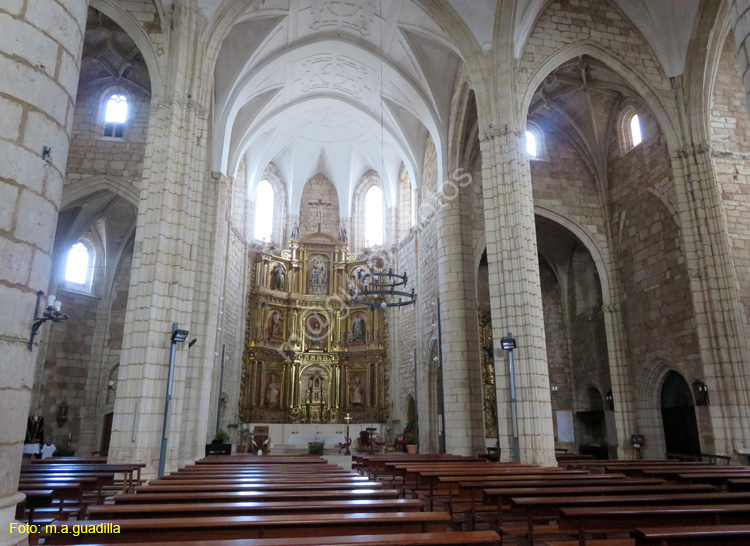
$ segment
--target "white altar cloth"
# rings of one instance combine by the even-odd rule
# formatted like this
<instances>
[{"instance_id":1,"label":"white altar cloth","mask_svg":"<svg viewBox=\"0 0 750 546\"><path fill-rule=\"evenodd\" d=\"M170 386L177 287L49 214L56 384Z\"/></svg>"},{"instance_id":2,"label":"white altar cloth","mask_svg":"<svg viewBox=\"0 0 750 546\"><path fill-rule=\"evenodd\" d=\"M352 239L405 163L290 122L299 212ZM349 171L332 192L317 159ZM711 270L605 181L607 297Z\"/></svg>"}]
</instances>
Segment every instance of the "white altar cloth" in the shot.
<instances>
[{"instance_id":1,"label":"white altar cloth","mask_svg":"<svg viewBox=\"0 0 750 546\"><path fill-rule=\"evenodd\" d=\"M289 435L288 444L306 444L310 442L324 442L328 445L336 445L345 441L345 435L340 433L294 433L294 432Z\"/></svg>"}]
</instances>

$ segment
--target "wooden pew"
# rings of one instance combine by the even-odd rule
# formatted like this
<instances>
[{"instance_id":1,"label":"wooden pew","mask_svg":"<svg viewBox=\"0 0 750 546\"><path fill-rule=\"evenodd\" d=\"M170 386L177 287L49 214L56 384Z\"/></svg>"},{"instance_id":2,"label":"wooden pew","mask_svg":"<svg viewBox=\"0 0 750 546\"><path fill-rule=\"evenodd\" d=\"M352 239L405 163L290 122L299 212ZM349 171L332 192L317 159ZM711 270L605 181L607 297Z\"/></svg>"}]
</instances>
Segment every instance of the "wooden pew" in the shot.
<instances>
[{"instance_id":1,"label":"wooden pew","mask_svg":"<svg viewBox=\"0 0 750 546\"><path fill-rule=\"evenodd\" d=\"M217 491L215 492L193 492L153 493L147 495L139 494L125 494L121 493L111 498L115 504L147 503L155 503L226 502L259 501L265 502L272 501L300 499L300 491ZM399 492L393 489L358 489L356 490L322 490L314 492L315 498L319 500L393 499L398 498Z\"/></svg>"},{"instance_id":2,"label":"wooden pew","mask_svg":"<svg viewBox=\"0 0 750 546\"><path fill-rule=\"evenodd\" d=\"M277 491L281 490L294 491L310 491L340 489L375 489L383 486L377 482L315 483L307 484L297 482L268 484L259 483L251 484L220 484L216 485L208 484L187 484L180 482L172 483L140 486L135 489L138 494L145 494L171 492L197 492L220 491Z\"/></svg>"},{"instance_id":3,"label":"wooden pew","mask_svg":"<svg viewBox=\"0 0 750 546\"><path fill-rule=\"evenodd\" d=\"M728 472L693 472L676 474L678 478L689 483L707 483L721 485L727 484L727 481L731 479L750 479L750 471L732 471Z\"/></svg>"},{"instance_id":4,"label":"wooden pew","mask_svg":"<svg viewBox=\"0 0 750 546\"><path fill-rule=\"evenodd\" d=\"M107 464L107 457L102 457L96 456L94 457L51 457L44 459L32 459L30 463L38 465L73 465L96 464Z\"/></svg>"},{"instance_id":5,"label":"wooden pew","mask_svg":"<svg viewBox=\"0 0 750 546\"><path fill-rule=\"evenodd\" d=\"M750 546L750 524L737 525L692 526L680 527L653 527L636 529L632 534L635 539L635 546L718 546L722 545L729 546Z\"/></svg>"},{"instance_id":6,"label":"wooden pew","mask_svg":"<svg viewBox=\"0 0 750 546\"><path fill-rule=\"evenodd\" d=\"M324 537L304 537L276 539L209 540L174 542L165 542L160 546L500 546L500 537L495 531L479 531L475 532L457 531L448 533L420 533L398 534L340 536ZM131 546L152 546L152 543L131 543ZM103 543L91 546L110 546Z\"/></svg>"},{"instance_id":7,"label":"wooden pew","mask_svg":"<svg viewBox=\"0 0 750 546\"><path fill-rule=\"evenodd\" d=\"M242 465L272 465L284 463L291 464L328 464L327 460L321 457L304 455L278 456L274 456L268 455L264 456L250 455L212 455L196 461L195 465L214 465L219 464Z\"/></svg>"},{"instance_id":8,"label":"wooden pew","mask_svg":"<svg viewBox=\"0 0 750 546\"><path fill-rule=\"evenodd\" d=\"M485 504L495 506L496 520L498 525L502 525L502 519L503 508L511 498L532 497L588 496L631 495L637 497L648 494L701 493L717 492L716 488L706 484L661 484L657 485L635 486L622 485L612 486L546 487L487 488L483 490Z\"/></svg>"},{"instance_id":9,"label":"wooden pew","mask_svg":"<svg viewBox=\"0 0 750 546\"><path fill-rule=\"evenodd\" d=\"M573 531L578 533L579 545L585 546L588 533L610 533L620 531L632 531L640 527L667 526L684 526L730 524L746 524L750 517L750 504L718 504L712 505L631 506L603 507L560 508L559 531Z\"/></svg>"},{"instance_id":10,"label":"wooden pew","mask_svg":"<svg viewBox=\"0 0 750 546\"><path fill-rule=\"evenodd\" d=\"M750 503L750 493L740 493L728 494L724 492L713 493L668 493L640 495L623 495L571 496L524 497L514 497L510 499L512 513L517 513L526 520L529 544L534 544L534 521L541 518L548 520L556 518L560 508L583 506L595 507L610 506L642 506L675 505L738 504L745 504Z\"/></svg>"},{"instance_id":11,"label":"wooden pew","mask_svg":"<svg viewBox=\"0 0 750 546\"><path fill-rule=\"evenodd\" d=\"M21 470L22 474L26 475L35 474L48 474L55 473L62 474L66 473L87 474L106 473L110 472L123 475L123 491L132 490L133 487L141 482L141 469L147 466L143 463L131 463L127 464L88 464L70 465L60 464L51 466L28 464L22 465Z\"/></svg>"},{"instance_id":12,"label":"wooden pew","mask_svg":"<svg viewBox=\"0 0 750 546\"><path fill-rule=\"evenodd\" d=\"M727 487L728 491L750 491L750 479L746 479L731 479L727 480Z\"/></svg>"},{"instance_id":13,"label":"wooden pew","mask_svg":"<svg viewBox=\"0 0 750 546\"><path fill-rule=\"evenodd\" d=\"M61 533L52 531L67 524L69 531L74 526L96 529L99 524L111 524L104 527L105 533L85 533L85 542L129 543L141 541L162 543L172 541L210 539L294 538L300 536L334 536L360 534L372 535L400 533L435 532L447 532L450 516L447 512L401 512L393 513L304 514L263 516L203 517L140 519L110 520L105 521L57 522L47 526L43 536L46 544L81 544L81 536L75 536L73 532ZM113 533L114 525L119 526L119 533Z\"/></svg>"},{"instance_id":14,"label":"wooden pew","mask_svg":"<svg viewBox=\"0 0 750 546\"><path fill-rule=\"evenodd\" d=\"M306 475L302 477L294 476L253 477L223 478L207 478L197 479L193 478L175 479L157 479L149 481L148 487L152 487L158 485L172 485L189 484L212 485L220 485L224 484L228 485L277 484L321 483L334 484L348 484L352 485L372 483L366 477L360 476L330 476Z\"/></svg>"},{"instance_id":15,"label":"wooden pew","mask_svg":"<svg viewBox=\"0 0 750 546\"><path fill-rule=\"evenodd\" d=\"M157 518L187 516L193 514L204 516L229 516L275 514L300 514L308 512L320 513L373 512L404 512L424 510L424 503L415 499L393 499L345 500L324 500L316 499L313 504L309 500L301 501L249 502L227 503L125 504L96 506L89 509L88 519L112 519Z\"/></svg>"},{"instance_id":16,"label":"wooden pew","mask_svg":"<svg viewBox=\"0 0 750 546\"><path fill-rule=\"evenodd\" d=\"M53 502L53 490L18 490L26 496L24 500L17 504L15 518L20 521L26 521L32 525L34 522L34 514L35 510L50 507ZM26 517L26 510L30 511L28 519Z\"/></svg>"}]
</instances>

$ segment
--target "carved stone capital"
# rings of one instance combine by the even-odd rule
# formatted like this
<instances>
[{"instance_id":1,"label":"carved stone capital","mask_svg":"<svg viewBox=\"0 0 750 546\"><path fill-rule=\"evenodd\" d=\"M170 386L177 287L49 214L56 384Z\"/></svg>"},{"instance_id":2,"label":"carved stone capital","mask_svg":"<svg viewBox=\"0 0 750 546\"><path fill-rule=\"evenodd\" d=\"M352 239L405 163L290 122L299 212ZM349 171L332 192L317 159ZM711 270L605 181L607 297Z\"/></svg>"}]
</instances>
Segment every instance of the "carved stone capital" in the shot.
<instances>
[{"instance_id":1,"label":"carved stone capital","mask_svg":"<svg viewBox=\"0 0 750 546\"><path fill-rule=\"evenodd\" d=\"M602 311L605 313L615 313L620 311L621 307L619 303L609 303L611 304L606 304L601 307Z\"/></svg>"}]
</instances>

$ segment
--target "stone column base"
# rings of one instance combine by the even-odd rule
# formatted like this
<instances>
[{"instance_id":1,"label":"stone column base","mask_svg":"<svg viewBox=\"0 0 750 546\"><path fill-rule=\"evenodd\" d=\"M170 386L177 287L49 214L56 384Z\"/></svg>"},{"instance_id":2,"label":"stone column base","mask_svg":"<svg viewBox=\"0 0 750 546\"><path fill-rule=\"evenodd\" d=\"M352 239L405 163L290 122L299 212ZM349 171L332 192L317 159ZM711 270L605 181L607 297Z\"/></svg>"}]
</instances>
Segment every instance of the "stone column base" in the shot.
<instances>
[{"instance_id":1,"label":"stone column base","mask_svg":"<svg viewBox=\"0 0 750 546\"><path fill-rule=\"evenodd\" d=\"M27 533L19 533L15 527L11 534L11 523L16 523L15 516L16 505L26 498L22 493L17 492L12 495L0 498L0 546L28 545L28 537Z\"/></svg>"}]
</instances>

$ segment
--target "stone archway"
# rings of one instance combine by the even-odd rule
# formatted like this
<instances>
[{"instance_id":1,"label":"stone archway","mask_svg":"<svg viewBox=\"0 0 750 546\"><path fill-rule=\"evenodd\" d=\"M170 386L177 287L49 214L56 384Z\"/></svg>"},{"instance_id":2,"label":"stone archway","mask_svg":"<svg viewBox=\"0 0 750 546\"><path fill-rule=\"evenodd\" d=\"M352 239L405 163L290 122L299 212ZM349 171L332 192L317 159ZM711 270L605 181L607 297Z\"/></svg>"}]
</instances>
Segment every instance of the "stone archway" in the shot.
<instances>
[{"instance_id":1,"label":"stone archway","mask_svg":"<svg viewBox=\"0 0 750 546\"><path fill-rule=\"evenodd\" d=\"M673 370L667 373L662 384L660 396L662 420L665 439L666 453L672 453L699 456L701 451L694 401L690 386L681 374Z\"/></svg>"},{"instance_id":2,"label":"stone archway","mask_svg":"<svg viewBox=\"0 0 750 546\"><path fill-rule=\"evenodd\" d=\"M641 458L661 458L665 456L666 444L661 414L661 389L667 374L674 370L672 364L663 358L655 358L640 371L636 380L636 411L638 426L637 433L644 436L645 442L641 451Z\"/></svg>"}]
</instances>

